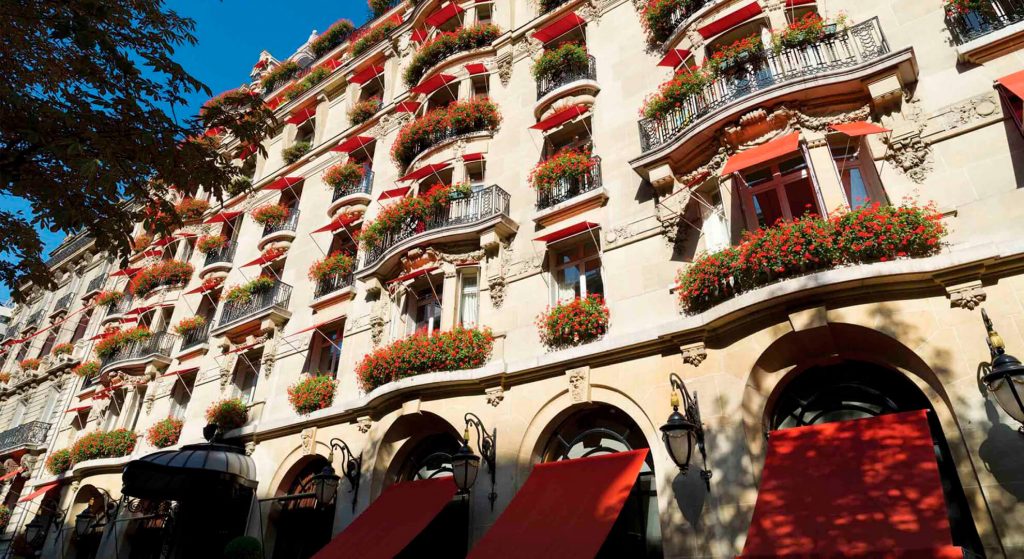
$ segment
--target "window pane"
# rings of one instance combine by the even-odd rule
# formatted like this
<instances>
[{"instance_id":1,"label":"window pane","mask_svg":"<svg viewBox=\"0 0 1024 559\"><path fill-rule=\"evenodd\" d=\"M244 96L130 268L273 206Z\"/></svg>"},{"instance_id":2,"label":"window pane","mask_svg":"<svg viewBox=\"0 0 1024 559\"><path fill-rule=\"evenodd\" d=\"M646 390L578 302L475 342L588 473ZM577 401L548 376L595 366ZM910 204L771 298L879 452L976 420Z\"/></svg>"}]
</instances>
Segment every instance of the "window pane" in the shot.
<instances>
[{"instance_id":1,"label":"window pane","mask_svg":"<svg viewBox=\"0 0 1024 559\"><path fill-rule=\"evenodd\" d=\"M476 275L467 275L462 276L462 292L460 300L460 324L466 327L472 327L476 325L478 320L478 279Z\"/></svg>"},{"instance_id":2,"label":"window pane","mask_svg":"<svg viewBox=\"0 0 1024 559\"><path fill-rule=\"evenodd\" d=\"M558 301L569 300L580 296L580 272L576 266L569 266L559 271L557 280L558 286Z\"/></svg>"},{"instance_id":3,"label":"window pane","mask_svg":"<svg viewBox=\"0 0 1024 559\"><path fill-rule=\"evenodd\" d=\"M859 167L845 169L843 173L843 183L852 209L860 208L867 205L869 196Z\"/></svg>"},{"instance_id":4,"label":"window pane","mask_svg":"<svg viewBox=\"0 0 1024 559\"><path fill-rule=\"evenodd\" d=\"M779 172L784 175L790 173L801 170L806 168L806 163L802 155L788 160L784 161L779 164Z\"/></svg>"},{"instance_id":5,"label":"window pane","mask_svg":"<svg viewBox=\"0 0 1024 559\"><path fill-rule=\"evenodd\" d=\"M586 263L585 270L587 295L594 294L598 294L603 296L603 281L601 275L601 271L600 260L591 260Z\"/></svg>"},{"instance_id":6,"label":"window pane","mask_svg":"<svg viewBox=\"0 0 1024 559\"><path fill-rule=\"evenodd\" d=\"M785 185L786 195L789 205L790 213L794 218L802 216L809 211L820 215L815 198L812 185L809 179L802 179Z\"/></svg>"},{"instance_id":7,"label":"window pane","mask_svg":"<svg viewBox=\"0 0 1024 559\"><path fill-rule=\"evenodd\" d=\"M753 196L754 211L759 225L762 227L770 226L783 217L779 200L778 195L773 189Z\"/></svg>"},{"instance_id":8,"label":"window pane","mask_svg":"<svg viewBox=\"0 0 1024 559\"><path fill-rule=\"evenodd\" d=\"M763 169L744 174L744 179L748 186L759 184L771 179L771 172L770 168Z\"/></svg>"}]
</instances>

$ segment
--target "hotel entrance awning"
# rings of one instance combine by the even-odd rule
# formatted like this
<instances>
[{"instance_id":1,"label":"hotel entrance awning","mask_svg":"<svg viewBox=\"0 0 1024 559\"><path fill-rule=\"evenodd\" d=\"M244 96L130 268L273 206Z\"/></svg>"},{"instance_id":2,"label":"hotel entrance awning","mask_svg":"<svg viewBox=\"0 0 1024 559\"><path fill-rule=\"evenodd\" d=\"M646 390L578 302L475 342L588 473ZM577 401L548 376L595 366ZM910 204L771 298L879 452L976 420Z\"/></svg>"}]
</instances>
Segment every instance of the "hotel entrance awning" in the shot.
<instances>
[{"instance_id":1,"label":"hotel entrance awning","mask_svg":"<svg viewBox=\"0 0 1024 559\"><path fill-rule=\"evenodd\" d=\"M899 557L962 558L962 550L952 546L947 510L925 410L774 431L769 435L769 444L755 509L741 559L792 557Z\"/></svg>"},{"instance_id":2,"label":"hotel entrance awning","mask_svg":"<svg viewBox=\"0 0 1024 559\"><path fill-rule=\"evenodd\" d=\"M647 455L648 449L538 464L497 521L470 552L468 559L480 559L557 557L572 558L594 557L598 553L629 495Z\"/></svg>"},{"instance_id":3,"label":"hotel entrance awning","mask_svg":"<svg viewBox=\"0 0 1024 559\"><path fill-rule=\"evenodd\" d=\"M457 489L451 476L396 484L385 489L380 496L345 529L315 555L312 559L335 559L348 558L371 559L389 559L395 557L419 535L453 498Z\"/></svg>"}]
</instances>

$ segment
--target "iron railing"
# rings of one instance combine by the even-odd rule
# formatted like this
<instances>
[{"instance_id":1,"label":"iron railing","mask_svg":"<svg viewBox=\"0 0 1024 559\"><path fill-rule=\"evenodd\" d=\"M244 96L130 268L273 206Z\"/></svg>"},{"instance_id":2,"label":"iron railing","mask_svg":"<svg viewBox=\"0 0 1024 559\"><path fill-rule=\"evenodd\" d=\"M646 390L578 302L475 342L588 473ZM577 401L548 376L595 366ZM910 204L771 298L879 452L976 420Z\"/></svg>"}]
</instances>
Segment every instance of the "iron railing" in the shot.
<instances>
[{"instance_id":1,"label":"iron railing","mask_svg":"<svg viewBox=\"0 0 1024 559\"><path fill-rule=\"evenodd\" d=\"M133 297L126 292L119 300L109 305L108 309L107 316L118 315L123 314L132 308L134 301Z\"/></svg>"},{"instance_id":2,"label":"iron railing","mask_svg":"<svg viewBox=\"0 0 1024 559\"><path fill-rule=\"evenodd\" d=\"M206 253L205 258L204 266L209 266L216 263L230 263L234 257L236 245L233 241L227 241L223 246L218 249Z\"/></svg>"},{"instance_id":3,"label":"iron railing","mask_svg":"<svg viewBox=\"0 0 1024 559\"><path fill-rule=\"evenodd\" d=\"M49 257L46 262L46 266L51 267L55 265L64 259L70 256L93 241L93 237L86 235L81 235L65 245L58 247Z\"/></svg>"},{"instance_id":4,"label":"iron railing","mask_svg":"<svg viewBox=\"0 0 1024 559\"><path fill-rule=\"evenodd\" d=\"M592 55L588 55L588 63L586 67L568 68L537 80L537 100L558 88L577 81L584 80L596 80L596 61Z\"/></svg>"},{"instance_id":5,"label":"iron railing","mask_svg":"<svg viewBox=\"0 0 1024 559\"><path fill-rule=\"evenodd\" d=\"M30 316L25 322L22 329L32 328L38 325L41 320L43 315L43 311L39 310Z\"/></svg>"},{"instance_id":6,"label":"iron railing","mask_svg":"<svg viewBox=\"0 0 1024 559\"><path fill-rule=\"evenodd\" d=\"M276 281L273 286L268 289L254 293L246 300L226 301L223 308L218 324L218 328L231 324L257 314L274 307L287 309L292 291L292 286Z\"/></svg>"},{"instance_id":7,"label":"iron railing","mask_svg":"<svg viewBox=\"0 0 1024 559\"><path fill-rule=\"evenodd\" d=\"M208 322L201 327L187 332L181 336L182 342L180 348L180 350L188 349L199 345L206 342L209 337L209 332L211 328L211 324Z\"/></svg>"},{"instance_id":8,"label":"iron railing","mask_svg":"<svg viewBox=\"0 0 1024 559\"><path fill-rule=\"evenodd\" d=\"M545 14L566 3L571 0L540 0L539 5L541 14Z\"/></svg>"},{"instance_id":9,"label":"iron railing","mask_svg":"<svg viewBox=\"0 0 1024 559\"><path fill-rule=\"evenodd\" d=\"M332 293L347 287L351 286L353 282L353 274L341 275L334 274L323 278L318 281L315 288L314 298L318 299Z\"/></svg>"},{"instance_id":10,"label":"iron railing","mask_svg":"<svg viewBox=\"0 0 1024 559\"><path fill-rule=\"evenodd\" d=\"M663 43L670 38L684 21L703 8L715 0L689 0L691 1L679 3L669 15L665 23L652 30L653 35L653 39L659 43Z\"/></svg>"},{"instance_id":11,"label":"iron railing","mask_svg":"<svg viewBox=\"0 0 1024 559\"><path fill-rule=\"evenodd\" d=\"M776 53L761 55L722 71L699 92L689 97L666 115L642 119L638 122L642 151L647 152L666 144L683 134L699 119L762 90L788 82L828 73L856 66L885 55L890 49L876 17L838 32L815 44L802 47L788 48Z\"/></svg>"},{"instance_id":12,"label":"iron railing","mask_svg":"<svg viewBox=\"0 0 1024 559\"><path fill-rule=\"evenodd\" d=\"M90 293L101 290L105 283L107 278L105 274L100 274L94 278L90 281L87 287L86 293Z\"/></svg>"},{"instance_id":13,"label":"iron railing","mask_svg":"<svg viewBox=\"0 0 1024 559\"><path fill-rule=\"evenodd\" d=\"M41 445L45 443L51 424L40 421L32 421L10 429L0 432L0 452L7 451L16 448L28 445Z\"/></svg>"},{"instance_id":14,"label":"iron railing","mask_svg":"<svg viewBox=\"0 0 1024 559\"><path fill-rule=\"evenodd\" d=\"M484 123L478 129L466 131L459 131L448 128L442 128L424 136L411 143L409 152L411 155L408 162L410 162L424 152L439 144L453 141L493 129ZM405 168L409 165L403 165Z\"/></svg>"},{"instance_id":15,"label":"iron railing","mask_svg":"<svg viewBox=\"0 0 1024 559\"><path fill-rule=\"evenodd\" d=\"M994 32L1024 20L1024 1L1018 0L994 0L983 3L980 9L972 9L962 13L958 12L951 13L947 11L946 23L955 44L963 44Z\"/></svg>"},{"instance_id":16,"label":"iron railing","mask_svg":"<svg viewBox=\"0 0 1024 559\"><path fill-rule=\"evenodd\" d=\"M577 177L564 178L547 191L538 191L537 202L537 209L541 210L569 200L579 195L596 189L602 186L600 157L594 155L591 159L591 166L585 174Z\"/></svg>"},{"instance_id":17,"label":"iron railing","mask_svg":"<svg viewBox=\"0 0 1024 559\"><path fill-rule=\"evenodd\" d=\"M51 314L61 311L65 311L69 310L70 304L75 293L69 292L64 295L59 299L57 301L51 311L50 310Z\"/></svg>"},{"instance_id":18,"label":"iron railing","mask_svg":"<svg viewBox=\"0 0 1024 559\"><path fill-rule=\"evenodd\" d=\"M363 267L371 265L381 260L392 247L410 238L423 233L480 222L495 216L509 214L510 206L510 195L495 184L450 201L445 205L424 220L416 219L408 219L398 228L382 235L380 241L364 253Z\"/></svg>"},{"instance_id":19,"label":"iron railing","mask_svg":"<svg viewBox=\"0 0 1024 559\"><path fill-rule=\"evenodd\" d=\"M113 354L101 359L101 369L126 361L141 359L152 356L170 356L173 348L178 339L178 335L167 332L157 332L144 339L128 343L116 350Z\"/></svg>"},{"instance_id":20,"label":"iron railing","mask_svg":"<svg viewBox=\"0 0 1024 559\"><path fill-rule=\"evenodd\" d=\"M369 195L372 191L372 187L374 175L373 170L365 169L363 177L358 184L346 188L342 187L334 188L332 200L332 203L337 201L341 198L356 193L361 193Z\"/></svg>"},{"instance_id":21,"label":"iron railing","mask_svg":"<svg viewBox=\"0 0 1024 559\"><path fill-rule=\"evenodd\" d=\"M283 231L289 231L293 232L296 230L299 218L300 210L293 208L289 208L287 217L281 223L273 223L265 225L263 235L265 237L272 234Z\"/></svg>"}]
</instances>

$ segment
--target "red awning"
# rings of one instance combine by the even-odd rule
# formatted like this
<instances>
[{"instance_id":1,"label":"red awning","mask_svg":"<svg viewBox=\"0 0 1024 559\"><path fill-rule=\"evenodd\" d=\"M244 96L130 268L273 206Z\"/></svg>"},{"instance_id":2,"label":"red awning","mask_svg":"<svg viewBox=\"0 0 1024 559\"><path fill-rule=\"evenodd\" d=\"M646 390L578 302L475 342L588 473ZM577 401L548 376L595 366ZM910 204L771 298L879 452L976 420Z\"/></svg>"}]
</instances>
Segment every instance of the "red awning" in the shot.
<instances>
[{"instance_id":1,"label":"red awning","mask_svg":"<svg viewBox=\"0 0 1024 559\"><path fill-rule=\"evenodd\" d=\"M358 84L364 84L380 75L384 70L384 65L371 65L358 72L349 79L350 82Z\"/></svg>"},{"instance_id":2,"label":"red awning","mask_svg":"<svg viewBox=\"0 0 1024 559\"><path fill-rule=\"evenodd\" d=\"M340 68L343 64L341 60L337 59L330 59L319 66L326 68L332 72Z\"/></svg>"},{"instance_id":3,"label":"red awning","mask_svg":"<svg viewBox=\"0 0 1024 559\"><path fill-rule=\"evenodd\" d=\"M162 253L162 251L158 249L150 249L140 253L141 256L146 257L151 257L160 256Z\"/></svg>"},{"instance_id":4,"label":"red awning","mask_svg":"<svg viewBox=\"0 0 1024 559\"><path fill-rule=\"evenodd\" d=\"M389 559L398 555L416 536L420 534L452 499L457 489L451 476L396 484L386 488L377 499L346 528L316 554L312 559L335 559L341 557L357 557L361 559Z\"/></svg>"},{"instance_id":5,"label":"red awning","mask_svg":"<svg viewBox=\"0 0 1024 559\"><path fill-rule=\"evenodd\" d=\"M803 5L816 3L817 0L786 0L785 6L790 8Z\"/></svg>"},{"instance_id":6,"label":"red awning","mask_svg":"<svg viewBox=\"0 0 1024 559\"><path fill-rule=\"evenodd\" d=\"M110 274L110 277L117 277L122 276L129 277L135 274L143 268L137 267L129 267L117 271Z\"/></svg>"},{"instance_id":7,"label":"red awning","mask_svg":"<svg viewBox=\"0 0 1024 559\"><path fill-rule=\"evenodd\" d=\"M755 1L716 20L696 30L703 38L707 39L740 24L757 15L763 13L760 5Z\"/></svg>"},{"instance_id":8,"label":"red awning","mask_svg":"<svg viewBox=\"0 0 1024 559\"><path fill-rule=\"evenodd\" d=\"M24 468L16 468L16 469L0 477L0 482L6 481L16 476L24 470Z\"/></svg>"},{"instance_id":9,"label":"red awning","mask_svg":"<svg viewBox=\"0 0 1024 559\"><path fill-rule=\"evenodd\" d=\"M560 110L545 119L530 127L532 129L546 131L565 123L588 112L591 108L587 105L582 104L578 104L573 106Z\"/></svg>"},{"instance_id":10,"label":"red awning","mask_svg":"<svg viewBox=\"0 0 1024 559\"><path fill-rule=\"evenodd\" d=\"M124 314L131 315L142 314L150 310L155 307L152 305L146 305L134 308Z\"/></svg>"},{"instance_id":11,"label":"red awning","mask_svg":"<svg viewBox=\"0 0 1024 559\"><path fill-rule=\"evenodd\" d=\"M419 29L412 32L411 39L416 42L421 43L425 41L429 35L428 31L424 29Z\"/></svg>"},{"instance_id":12,"label":"red awning","mask_svg":"<svg viewBox=\"0 0 1024 559\"><path fill-rule=\"evenodd\" d=\"M396 105L395 112L401 112L414 113L421 105L421 103L412 101L404 101Z\"/></svg>"},{"instance_id":13,"label":"red awning","mask_svg":"<svg viewBox=\"0 0 1024 559\"><path fill-rule=\"evenodd\" d=\"M1024 99L1024 71L1021 71L1002 77L996 80L998 84L1005 88L1018 97Z\"/></svg>"},{"instance_id":14,"label":"red awning","mask_svg":"<svg viewBox=\"0 0 1024 559\"><path fill-rule=\"evenodd\" d=\"M104 332L96 335L84 341L93 341L101 339L108 335L108 334Z\"/></svg>"},{"instance_id":15,"label":"red awning","mask_svg":"<svg viewBox=\"0 0 1024 559\"><path fill-rule=\"evenodd\" d=\"M925 410L773 431L768 440L768 448L751 525L741 557L951 557L962 558L962 551L952 547L947 508Z\"/></svg>"},{"instance_id":16,"label":"red awning","mask_svg":"<svg viewBox=\"0 0 1024 559\"><path fill-rule=\"evenodd\" d=\"M197 236L195 233L183 232L179 232L175 233L175 238L178 239L193 238Z\"/></svg>"},{"instance_id":17,"label":"red awning","mask_svg":"<svg viewBox=\"0 0 1024 559\"><path fill-rule=\"evenodd\" d=\"M472 63L465 66L470 75L486 74L488 71L487 67L481 63Z\"/></svg>"},{"instance_id":18,"label":"red awning","mask_svg":"<svg viewBox=\"0 0 1024 559\"><path fill-rule=\"evenodd\" d=\"M192 373L199 371L199 367L188 367L169 372L162 375L161 374L161 378L171 376L175 376L175 377Z\"/></svg>"},{"instance_id":19,"label":"red awning","mask_svg":"<svg viewBox=\"0 0 1024 559\"><path fill-rule=\"evenodd\" d=\"M171 236L166 236L152 243L150 247L163 247L175 241L175 237Z\"/></svg>"},{"instance_id":20,"label":"red awning","mask_svg":"<svg viewBox=\"0 0 1024 559\"><path fill-rule=\"evenodd\" d=\"M891 132L891 130L880 126L876 124L865 121L858 121L856 122L830 125L829 128L837 132L839 132L851 137L857 137L874 134Z\"/></svg>"},{"instance_id":21,"label":"red awning","mask_svg":"<svg viewBox=\"0 0 1024 559\"><path fill-rule=\"evenodd\" d=\"M536 238L533 240L548 243L556 242L587 231L600 227L599 225L591 222L584 221Z\"/></svg>"},{"instance_id":22,"label":"red awning","mask_svg":"<svg viewBox=\"0 0 1024 559\"><path fill-rule=\"evenodd\" d=\"M254 145L250 145L244 147L237 153L235 158L242 160L244 160L258 151L258 146Z\"/></svg>"},{"instance_id":23,"label":"red awning","mask_svg":"<svg viewBox=\"0 0 1024 559\"><path fill-rule=\"evenodd\" d=\"M658 66L662 66L675 68L681 65L691 53L689 50L683 49L672 49L659 61Z\"/></svg>"},{"instance_id":24,"label":"red awning","mask_svg":"<svg viewBox=\"0 0 1024 559\"><path fill-rule=\"evenodd\" d=\"M85 404L69 408L65 413L78 413L82 411L90 409L92 406L92 404Z\"/></svg>"},{"instance_id":25,"label":"red awning","mask_svg":"<svg viewBox=\"0 0 1024 559\"><path fill-rule=\"evenodd\" d=\"M376 140L372 137L360 136L353 136L340 143L330 150L339 152L350 153Z\"/></svg>"},{"instance_id":26,"label":"red awning","mask_svg":"<svg viewBox=\"0 0 1024 559\"><path fill-rule=\"evenodd\" d=\"M244 212L240 211L222 211L204 222L204 224L210 224L225 223L233 219Z\"/></svg>"},{"instance_id":27,"label":"red awning","mask_svg":"<svg viewBox=\"0 0 1024 559\"><path fill-rule=\"evenodd\" d=\"M60 484L59 480L58 482L52 482L41 486L34 491L18 500L19 503L23 503L31 501L37 497L46 493L52 489Z\"/></svg>"},{"instance_id":28,"label":"red awning","mask_svg":"<svg viewBox=\"0 0 1024 559\"><path fill-rule=\"evenodd\" d=\"M378 200L384 200L401 197L408 193L411 189L411 187L400 187L385 191L379 196Z\"/></svg>"},{"instance_id":29,"label":"red awning","mask_svg":"<svg viewBox=\"0 0 1024 559\"><path fill-rule=\"evenodd\" d=\"M259 265L264 265L268 263L272 262L284 256L285 253L277 254L272 253L270 254L261 254L261 256L254 260L243 265L242 267L245 267Z\"/></svg>"},{"instance_id":30,"label":"red awning","mask_svg":"<svg viewBox=\"0 0 1024 559\"><path fill-rule=\"evenodd\" d=\"M468 559L529 559L537 557L593 557L597 555L628 497L649 451L642 449L633 451L538 464L501 515L469 553Z\"/></svg>"},{"instance_id":31,"label":"red awning","mask_svg":"<svg viewBox=\"0 0 1024 559\"><path fill-rule=\"evenodd\" d=\"M389 284L399 283L402 282L417 278L424 275L428 274L438 269L436 265L411 272L395 278L387 282Z\"/></svg>"},{"instance_id":32,"label":"red awning","mask_svg":"<svg viewBox=\"0 0 1024 559\"><path fill-rule=\"evenodd\" d=\"M585 26L586 22L581 16L574 12L570 12L540 28L539 30L532 34L532 37L544 43L547 43L556 38L560 37L574 28Z\"/></svg>"},{"instance_id":33,"label":"red awning","mask_svg":"<svg viewBox=\"0 0 1024 559\"><path fill-rule=\"evenodd\" d=\"M326 225L313 231L313 233L323 232L327 231L334 232L341 228L352 224L361 217L357 214L353 213L348 213L344 214L340 214L333 219Z\"/></svg>"},{"instance_id":34,"label":"red awning","mask_svg":"<svg viewBox=\"0 0 1024 559\"><path fill-rule=\"evenodd\" d=\"M315 103L310 105L300 108L292 112L290 116L285 121L290 124L299 125L305 122L314 116L315 116L317 108Z\"/></svg>"},{"instance_id":35,"label":"red awning","mask_svg":"<svg viewBox=\"0 0 1024 559\"><path fill-rule=\"evenodd\" d=\"M794 152L799 149L800 132L795 132L788 135L733 155L727 161L720 175L725 176Z\"/></svg>"},{"instance_id":36,"label":"red awning","mask_svg":"<svg viewBox=\"0 0 1024 559\"><path fill-rule=\"evenodd\" d=\"M451 163L437 163L435 164L426 165L397 179L398 182L413 181L418 181L434 173L449 167Z\"/></svg>"},{"instance_id":37,"label":"red awning","mask_svg":"<svg viewBox=\"0 0 1024 559\"><path fill-rule=\"evenodd\" d=\"M429 94L451 82L456 80L456 76L441 73L434 76L416 86L411 89L412 93L425 94Z\"/></svg>"},{"instance_id":38,"label":"red awning","mask_svg":"<svg viewBox=\"0 0 1024 559\"><path fill-rule=\"evenodd\" d=\"M280 177L264 187L264 190L272 191L277 190L282 190L302 181L304 177L284 176Z\"/></svg>"},{"instance_id":39,"label":"red awning","mask_svg":"<svg viewBox=\"0 0 1024 559\"><path fill-rule=\"evenodd\" d=\"M331 319L319 322L291 334L290 336L293 336L314 330L332 324L337 323L343 319L343 317L336 317Z\"/></svg>"},{"instance_id":40,"label":"red awning","mask_svg":"<svg viewBox=\"0 0 1024 559\"><path fill-rule=\"evenodd\" d=\"M485 154L481 152L476 152L478 153L473 153L467 154L463 156L463 162L470 162L483 160L485 158Z\"/></svg>"},{"instance_id":41,"label":"red awning","mask_svg":"<svg viewBox=\"0 0 1024 559\"><path fill-rule=\"evenodd\" d=\"M432 13L425 21L426 24L432 27L438 27L442 25L450 19L458 14L463 13L464 9L457 5L456 3L449 1L446 6Z\"/></svg>"}]
</instances>

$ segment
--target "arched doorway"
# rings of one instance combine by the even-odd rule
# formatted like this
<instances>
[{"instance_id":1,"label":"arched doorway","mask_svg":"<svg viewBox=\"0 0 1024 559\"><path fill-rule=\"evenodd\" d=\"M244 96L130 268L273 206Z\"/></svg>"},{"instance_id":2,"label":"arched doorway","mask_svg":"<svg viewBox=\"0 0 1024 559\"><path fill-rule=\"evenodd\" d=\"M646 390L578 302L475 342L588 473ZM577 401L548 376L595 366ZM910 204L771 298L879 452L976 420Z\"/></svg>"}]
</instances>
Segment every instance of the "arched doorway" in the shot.
<instances>
[{"instance_id":1,"label":"arched doorway","mask_svg":"<svg viewBox=\"0 0 1024 559\"><path fill-rule=\"evenodd\" d=\"M555 427L542 450L541 462L551 462L649 448L648 442L637 425L627 414L612 406L597 404L574 411ZM649 454L617 519L596 557L600 559L625 557L654 559L663 557L662 543L653 457Z\"/></svg>"},{"instance_id":2,"label":"arched doorway","mask_svg":"<svg viewBox=\"0 0 1024 559\"><path fill-rule=\"evenodd\" d=\"M464 558L468 552L469 510L469 501L464 495L457 495L397 557L405 559L424 557L451 558ZM427 435L415 442L400 467L397 482L408 482L452 476L451 456L461 447L459 438L452 432L445 431Z\"/></svg>"},{"instance_id":3,"label":"arched doorway","mask_svg":"<svg viewBox=\"0 0 1024 559\"><path fill-rule=\"evenodd\" d=\"M98 523L87 532L81 535L74 530L70 530L70 541L66 557L70 559L96 559L101 538L106 525L105 520L102 524ZM68 518L74 522L78 515L87 509L96 519L105 518L105 507L106 499L93 485L85 485L80 488L69 511Z\"/></svg>"},{"instance_id":4,"label":"arched doorway","mask_svg":"<svg viewBox=\"0 0 1024 559\"><path fill-rule=\"evenodd\" d=\"M273 550L273 559L308 559L329 542L332 536L335 506L318 506L316 498L308 495L313 492L313 477L322 472L329 464L328 460L322 456L317 455L308 460L282 485L281 492L275 506L278 508L274 523L276 534Z\"/></svg>"},{"instance_id":5,"label":"arched doorway","mask_svg":"<svg viewBox=\"0 0 1024 559\"><path fill-rule=\"evenodd\" d=\"M985 554L947 442L938 418L929 400L913 382L896 370L873 363L847 359L821 365L798 368L777 386L771 400L765 431L783 429L858 419L918 410L929 410L928 419L947 508L953 544L981 556Z\"/></svg>"}]
</instances>

